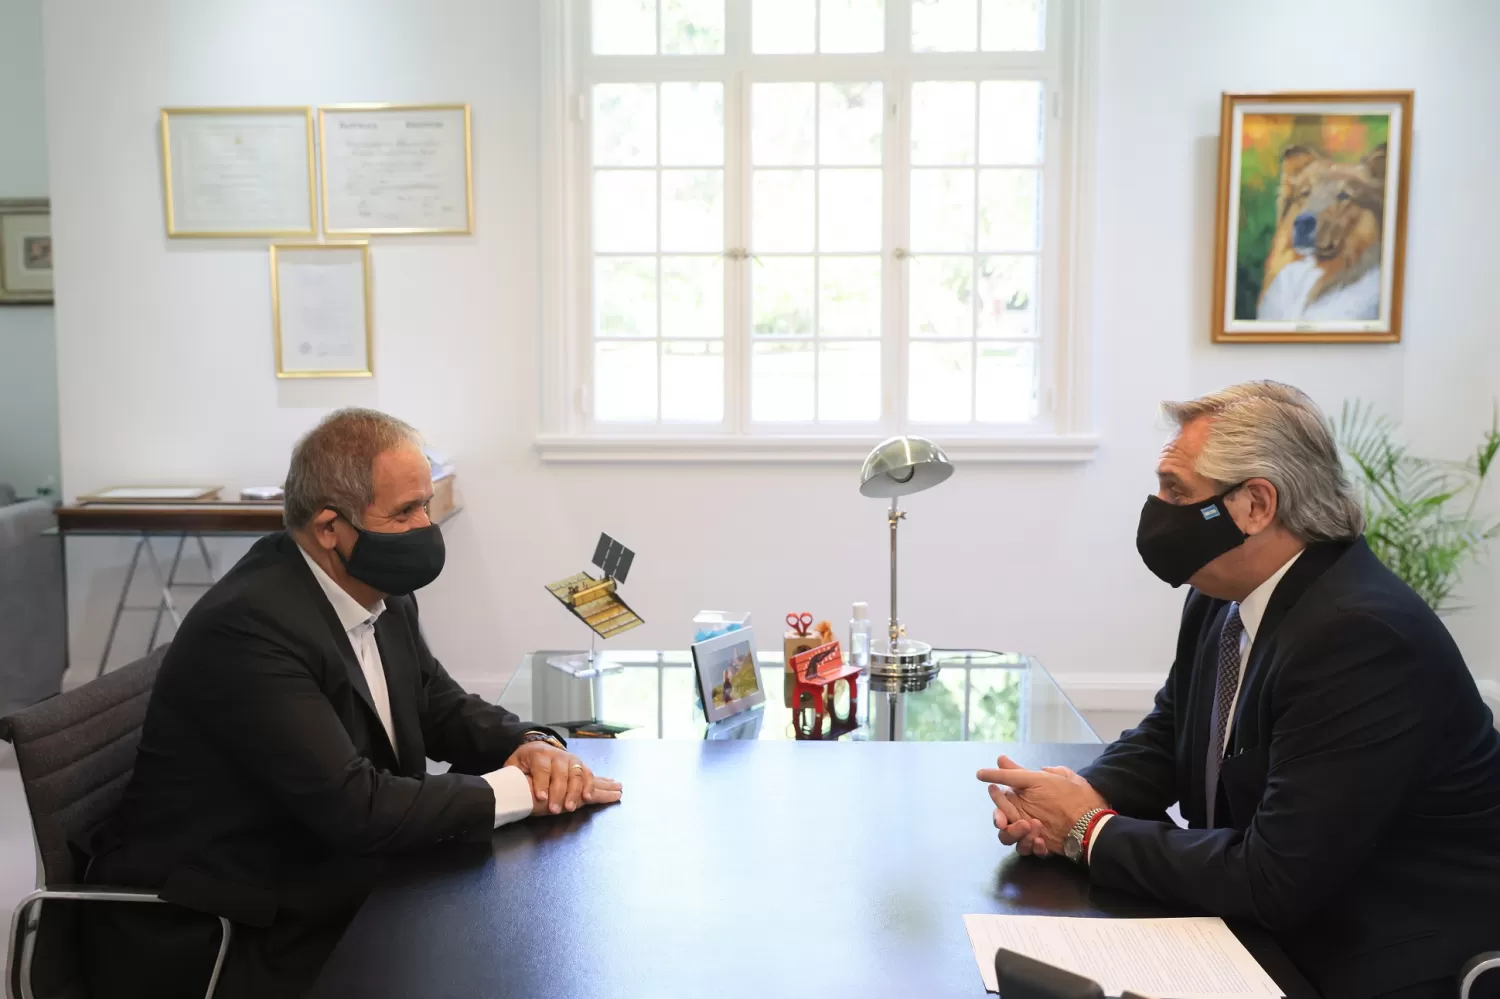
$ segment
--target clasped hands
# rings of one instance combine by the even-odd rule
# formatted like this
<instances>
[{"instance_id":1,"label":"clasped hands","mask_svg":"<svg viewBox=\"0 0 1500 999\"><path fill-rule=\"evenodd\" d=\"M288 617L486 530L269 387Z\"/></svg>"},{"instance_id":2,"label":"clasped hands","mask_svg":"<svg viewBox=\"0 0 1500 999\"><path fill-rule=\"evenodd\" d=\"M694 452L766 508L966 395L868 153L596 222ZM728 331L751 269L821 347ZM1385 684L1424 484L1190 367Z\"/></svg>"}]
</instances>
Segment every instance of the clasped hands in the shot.
<instances>
[{"instance_id":1,"label":"clasped hands","mask_svg":"<svg viewBox=\"0 0 1500 999\"><path fill-rule=\"evenodd\" d=\"M583 805L602 805L618 802L622 795L622 786L618 781L596 776L577 756L543 741L532 741L522 745L505 762L504 766L515 766L527 776L531 784L533 797L532 815L559 814L564 811L573 812Z\"/></svg>"},{"instance_id":2,"label":"clasped hands","mask_svg":"<svg viewBox=\"0 0 1500 999\"><path fill-rule=\"evenodd\" d=\"M1066 767L1046 767L1039 771L1025 770L1003 755L997 759L997 768L979 769L976 777L986 784L995 807L993 821L1002 844L1015 846L1022 855L1046 856L1052 853L1062 854L1064 838L1083 815L1093 808L1107 808L1108 804L1087 781Z\"/></svg>"}]
</instances>

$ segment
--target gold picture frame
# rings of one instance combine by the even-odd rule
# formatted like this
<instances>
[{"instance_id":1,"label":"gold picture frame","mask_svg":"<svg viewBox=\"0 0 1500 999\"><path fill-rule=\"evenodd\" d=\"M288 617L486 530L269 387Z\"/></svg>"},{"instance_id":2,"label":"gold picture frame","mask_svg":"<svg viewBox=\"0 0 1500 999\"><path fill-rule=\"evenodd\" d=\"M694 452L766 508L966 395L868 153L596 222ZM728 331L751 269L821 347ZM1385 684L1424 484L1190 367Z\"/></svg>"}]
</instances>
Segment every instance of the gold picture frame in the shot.
<instances>
[{"instance_id":1,"label":"gold picture frame","mask_svg":"<svg viewBox=\"0 0 1500 999\"><path fill-rule=\"evenodd\" d=\"M1320 91L1222 95L1211 330L1215 343L1303 343L1400 342L1414 94L1406 91Z\"/></svg>"},{"instance_id":2,"label":"gold picture frame","mask_svg":"<svg viewBox=\"0 0 1500 999\"><path fill-rule=\"evenodd\" d=\"M277 378L347 378L370 377L374 375L372 272L369 242L364 240L309 243L273 243L269 245L274 350ZM282 268L286 257L304 253L321 253L330 251L358 251L362 286L358 299L362 313L361 329L352 336L336 332L316 346L309 340L302 341L296 353L309 360L299 367L294 358L288 357L284 344L289 330L283 311L287 296L283 290ZM314 363L330 345L335 349L352 345L356 340L363 352L363 363L355 367L319 367Z\"/></svg>"},{"instance_id":3,"label":"gold picture frame","mask_svg":"<svg viewBox=\"0 0 1500 999\"><path fill-rule=\"evenodd\" d=\"M27 198L23 199L0 199L0 305L53 305L53 256L49 198Z\"/></svg>"},{"instance_id":4,"label":"gold picture frame","mask_svg":"<svg viewBox=\"0 0 1500 999\"><path fill-rule=\"evenodd\" d=\"M323 232L330 237L359 237L363 236L436 234L471 235L474 229L473 173L472 160L472 118L470 104L439 103L395 104L387 103L349 103L318 107L319 189ZM434 112L461 113L463 128L463 167L461 223L448 225L374 224L349 225L334 217L340 209L334 204L341 199L329 197L330 160L337 158L337 152L331 157L328 139L328 117L347 114L398 115L412 112Z\"/></svg>"},{"instance_id":5,"label":"gold picture frame","mask_svg":"<svg viewBox=\"0 0 1500 999\"><path fill-rule=\"evenodd\" d=\"M164 210L168 238L289 238L317 236L317 212L315 188L315 155L312 106L262 106L258 107L167 107L160 110L160 132ZM301 119L306 152L305 156L306 226L276 224L260 227L238 227L230 223L220 227L186 225L177 204L173 168L172 123L174 118L199 120L214 117L228 119L261 116L297 117ZM236 144L243 140L236 136Z\"/></svg>"}]
</instances>

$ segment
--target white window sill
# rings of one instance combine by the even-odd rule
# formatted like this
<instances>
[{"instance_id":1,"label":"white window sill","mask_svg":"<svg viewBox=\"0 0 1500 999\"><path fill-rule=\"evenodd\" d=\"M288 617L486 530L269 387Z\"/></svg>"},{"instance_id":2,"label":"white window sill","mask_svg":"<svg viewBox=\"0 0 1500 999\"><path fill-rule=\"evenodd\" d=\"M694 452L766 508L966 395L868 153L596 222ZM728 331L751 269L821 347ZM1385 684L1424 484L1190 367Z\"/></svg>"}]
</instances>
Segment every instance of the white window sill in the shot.
<instances>
[{"instance_id":1,"label":"white window sill","mask_svg":"<svg viewBox=\"0 0 1500 999\"><path fill-rule=\"evenodd\" d=\"M535 439L534 447L544 463L725 463L740 464L861 462L880 438L862 437L664 435L542 434ZM1090 461L1100 445L1096 435L1018 435L1009 437L967 438L938 434L932 436L956 464L1075 464Z\"/></svg>"}]
</instances>

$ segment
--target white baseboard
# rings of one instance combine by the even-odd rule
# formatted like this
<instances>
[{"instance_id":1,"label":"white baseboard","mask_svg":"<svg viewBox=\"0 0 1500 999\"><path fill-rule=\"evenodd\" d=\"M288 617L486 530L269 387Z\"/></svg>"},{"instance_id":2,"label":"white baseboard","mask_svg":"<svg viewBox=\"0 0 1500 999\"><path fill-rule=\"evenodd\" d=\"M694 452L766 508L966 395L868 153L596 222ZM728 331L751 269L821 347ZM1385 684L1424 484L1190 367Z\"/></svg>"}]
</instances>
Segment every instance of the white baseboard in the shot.
<instances>
[{"instance_id":1,"label":"white baseboard","mask_svg":"<svg viewBox=\"0 0 1500 999\"><path fill-rule=\"evenodd\" d=\"M1065 672L1052 675L1077 709L1085 711L1139 711L1144 715L1152 706L1155 695L1164 681L1164 676L1146 672Z\"/></svg>"}]
</instances>

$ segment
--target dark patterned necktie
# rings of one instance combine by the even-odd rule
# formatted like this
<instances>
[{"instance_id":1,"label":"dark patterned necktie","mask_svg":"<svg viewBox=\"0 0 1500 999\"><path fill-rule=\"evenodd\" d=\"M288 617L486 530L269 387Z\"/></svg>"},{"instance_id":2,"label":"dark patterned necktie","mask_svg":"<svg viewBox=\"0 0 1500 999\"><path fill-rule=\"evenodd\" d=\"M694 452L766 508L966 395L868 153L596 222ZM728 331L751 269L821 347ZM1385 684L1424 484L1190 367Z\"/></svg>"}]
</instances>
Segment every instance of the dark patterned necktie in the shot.
<instances>
[{"instance_id":1,"label":"dark patterned necktie","mask_svg":"<svg viewBox=\"0 0 1500 999\"><path fill-rule=\"evenodd\" d=\"M1231 603L1222 629L1218 646L1216 687L1211 718L1205 781L1206 789L1206 826L1213 829L1220 769L1225 749L1225 737L1240 679L1240 653L1241 637L1244 631L1238 603Z\"/></svg>"}]
</instances>

